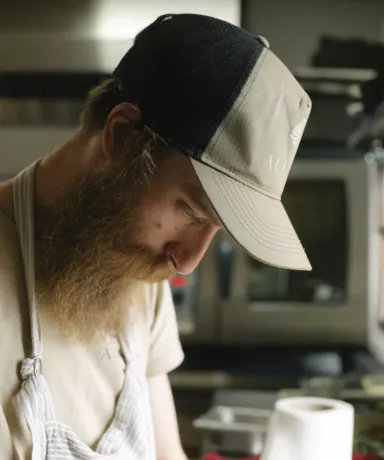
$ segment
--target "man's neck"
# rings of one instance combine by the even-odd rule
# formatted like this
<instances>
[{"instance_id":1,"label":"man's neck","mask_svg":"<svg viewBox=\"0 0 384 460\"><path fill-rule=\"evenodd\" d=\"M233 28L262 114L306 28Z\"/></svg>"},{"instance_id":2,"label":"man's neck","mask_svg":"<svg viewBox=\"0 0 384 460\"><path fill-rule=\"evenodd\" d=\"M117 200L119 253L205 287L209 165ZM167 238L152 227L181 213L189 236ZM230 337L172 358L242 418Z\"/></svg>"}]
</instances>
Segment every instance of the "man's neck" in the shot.
<instances>
[{"instance_id":1,"label":"man's neck","mask_svg":"<svg viewBox=\"0 0 384 460\"><path fill-rule=\"evenodd\" d=\"M70 139L50 153L43 157L37 168L35 182L35 197L36 201L46 204L53 204L62 191L70 186L73 176L77 174L81 168L85 167L84 163L88 160L87 153L83 151L85 147L78 130ZM13 222L15 221L13 207L13 187L14 179L9 180L0 184L0 211Z\"/></svg>"}]
</instances>

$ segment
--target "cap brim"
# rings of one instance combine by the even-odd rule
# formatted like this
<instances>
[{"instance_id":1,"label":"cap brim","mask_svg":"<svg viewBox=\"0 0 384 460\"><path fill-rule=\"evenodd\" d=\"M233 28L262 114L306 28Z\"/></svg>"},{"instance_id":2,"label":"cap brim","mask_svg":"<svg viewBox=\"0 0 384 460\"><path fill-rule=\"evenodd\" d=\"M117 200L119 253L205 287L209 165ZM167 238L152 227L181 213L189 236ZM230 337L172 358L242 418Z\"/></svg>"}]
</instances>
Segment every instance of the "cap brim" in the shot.
<instances>
[{"instance_id":1,"label":"cap brim","mask_svg":"<svg viewBox=\"0 0 384 460\"><path fill-rule=\"evenodd\" d=\"M237 242L253 257L269 265L281 268L310 271L312 268L300 241L280 200L274 199L265 195L202 163L191 158L192 165L208 197L224 226Z\"/></svg>"}]
</instances>

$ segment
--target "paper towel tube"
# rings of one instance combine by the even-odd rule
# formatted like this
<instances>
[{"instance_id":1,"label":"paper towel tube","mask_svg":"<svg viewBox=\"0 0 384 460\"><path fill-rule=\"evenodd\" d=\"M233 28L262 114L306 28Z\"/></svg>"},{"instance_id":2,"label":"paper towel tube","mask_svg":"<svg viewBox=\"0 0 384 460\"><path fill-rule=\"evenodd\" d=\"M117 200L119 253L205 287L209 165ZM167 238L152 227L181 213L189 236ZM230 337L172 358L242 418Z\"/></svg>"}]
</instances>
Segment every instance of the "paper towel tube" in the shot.
<instances>
[{"instance_id":1,"label":"paper towel tube","mask_svg":"<svg viewBox=\"0 0 384 460\"><path fill-rule=\"evenodd\" d=\"M276 402L275 409L271 419L261 460L351 460L353 451L354 417L354 410L352 405L341 401L329 399L309 397L296 397L292 398L284 398Z\"/></svg>"}]
</instances>

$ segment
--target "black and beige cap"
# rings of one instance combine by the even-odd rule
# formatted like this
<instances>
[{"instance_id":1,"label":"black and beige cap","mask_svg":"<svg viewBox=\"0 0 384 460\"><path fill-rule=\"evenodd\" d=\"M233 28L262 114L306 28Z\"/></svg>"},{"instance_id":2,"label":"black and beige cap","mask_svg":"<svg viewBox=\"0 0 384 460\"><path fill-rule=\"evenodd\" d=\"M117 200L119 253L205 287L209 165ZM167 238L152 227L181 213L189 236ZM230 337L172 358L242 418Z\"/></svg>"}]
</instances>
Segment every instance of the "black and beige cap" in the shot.
<instances>
[{"instance_id":1,"label":"black and beige cap","mask_svg":"<svg viewBox=\"0 0 384 460\"><path fill-rule=\"evenodd\" d=\"M288 69L271 50L265 38L255 36L227 22L206 16L190 14L168 14L160 17L137 35L134 44L113 72L127 100L138 104L141 109L144 123L171 145L188 155L206 193L227 230L250 255L269 265L298 270L311 270L311 266L281 202L281 196L311 109L311 100Z\"/></svg>"}]
</instances>

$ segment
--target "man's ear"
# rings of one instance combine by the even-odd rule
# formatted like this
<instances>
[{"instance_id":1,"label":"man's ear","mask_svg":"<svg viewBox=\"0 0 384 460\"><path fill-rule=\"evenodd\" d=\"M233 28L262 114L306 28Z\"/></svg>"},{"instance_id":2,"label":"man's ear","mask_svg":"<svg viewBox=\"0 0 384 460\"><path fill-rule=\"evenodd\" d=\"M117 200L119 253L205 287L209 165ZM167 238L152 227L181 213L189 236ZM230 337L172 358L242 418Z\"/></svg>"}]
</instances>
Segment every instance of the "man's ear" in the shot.
<instances>
[{"instance_id":1,"label":"man's ear","mask_svg":"<svg viewBox=\"0 0 384 460\"><path fill-rule=\"evenodd\" d=\"M141 121L141 112L138 107L130 103L121 103L113 108L108 116L104 126L102 142L103 142L103 152L110 162L119 162L130 148L130 144L134 145L135 139L140 131L139 125Z\"/></svg>"}]
</instances>

